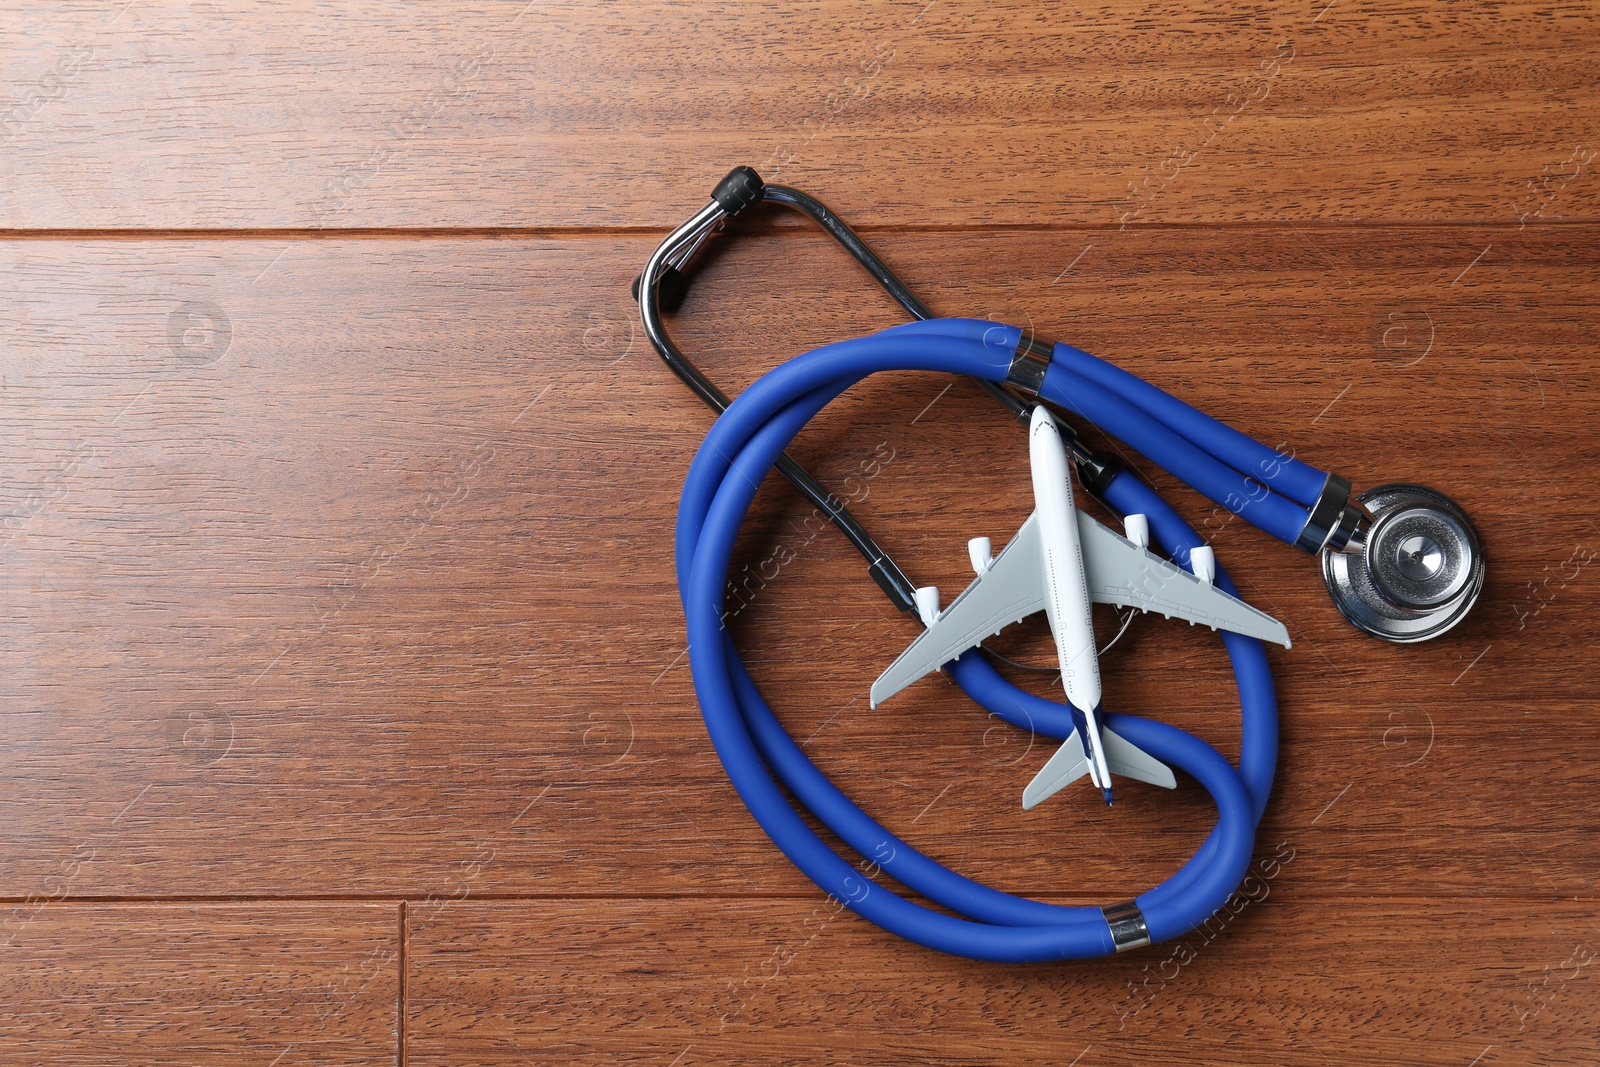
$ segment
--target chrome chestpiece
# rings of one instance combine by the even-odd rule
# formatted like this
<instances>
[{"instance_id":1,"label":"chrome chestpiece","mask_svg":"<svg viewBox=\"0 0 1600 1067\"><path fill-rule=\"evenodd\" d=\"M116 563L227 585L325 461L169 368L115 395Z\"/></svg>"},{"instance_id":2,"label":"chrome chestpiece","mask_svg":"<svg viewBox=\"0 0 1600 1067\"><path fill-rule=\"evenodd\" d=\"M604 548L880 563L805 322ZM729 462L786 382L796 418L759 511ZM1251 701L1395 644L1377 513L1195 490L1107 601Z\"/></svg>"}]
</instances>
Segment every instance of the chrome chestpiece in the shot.
<instances>
[{"instance_id":1,"label":"chrome chestpiece","mask_svg":"<svg viewBox=\"0 0 1600 1067\"><path fill-rule=\"evenodd\" d=\"M1466 615L1480 594L1485 576L1484 554L1478 532L1463 510L1444 494L1416 484L1392 483L1372 488L1356 498L1368 516L1342 548L1322 552L1322 570L1329 593L1341 613L1359 629L1388 641L1408 643L1430 639L1450 629Z\"/></svg>"}]
</instances>

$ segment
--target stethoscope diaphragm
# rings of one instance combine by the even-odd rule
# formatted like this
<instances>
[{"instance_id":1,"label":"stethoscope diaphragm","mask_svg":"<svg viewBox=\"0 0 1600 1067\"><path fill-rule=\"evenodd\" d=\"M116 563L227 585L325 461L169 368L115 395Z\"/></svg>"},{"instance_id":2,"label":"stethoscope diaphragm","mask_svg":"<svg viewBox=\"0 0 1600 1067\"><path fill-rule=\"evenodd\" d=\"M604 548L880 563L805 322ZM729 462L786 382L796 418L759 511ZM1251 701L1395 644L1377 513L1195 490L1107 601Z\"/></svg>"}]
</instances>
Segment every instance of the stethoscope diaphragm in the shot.
<instances>
[{"instance_id":1,"label":"stethoscope diaphragm","mask_svg":"<svg viewBox=\"0 0 1600 1067\"><path fill-rule=\"evenodd\" d=\"M1322 567L1327 590L1341 613L1361 630L1388 641L1407 643L1426 640L1447 631L1463 618L1475 602L1484 584L1485 564L1481 540L1466 513L1448 497L1430 488L1406 482L1376 486L1357 497L1371 518L1342 549L1323 552Z\"/></svg>"}]
</instances>

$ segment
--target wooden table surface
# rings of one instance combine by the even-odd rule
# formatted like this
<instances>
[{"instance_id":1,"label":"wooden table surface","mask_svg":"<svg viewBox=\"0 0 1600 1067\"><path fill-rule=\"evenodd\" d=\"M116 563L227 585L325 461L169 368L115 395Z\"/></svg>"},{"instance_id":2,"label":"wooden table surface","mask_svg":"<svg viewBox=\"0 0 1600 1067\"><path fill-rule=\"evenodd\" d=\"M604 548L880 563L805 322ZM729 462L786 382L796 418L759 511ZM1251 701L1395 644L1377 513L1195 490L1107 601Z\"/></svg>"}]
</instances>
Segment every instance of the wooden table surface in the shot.
<instances>
[{"instance_id":1,"label":"wooden table surface","mask_svg":"<svg viewBox=\"0 0 1600 1067\"><path fill-rule=\"evenodd\" d=\"M1 105L0 622L0 1064L1146 1064L1579 1064L1600 1061L1596 462L1600 460L1600 35L1592 3L1295 2L640 4L114 3L11 4L5 16ZM693 695L670 557L675 498L710 415L662 368L639 330L627 285L654 246L738 162L818 195L861 229L937 311L1022 323L1110 358L1256 436L1356 482L1425 481L1458 498L1481 526L1491 563L1483 601L1458 629L1424 646L1385 646L1340 620L1311 561L1153 473L1258 605L1287 621L1295 648L1273 651L1284 743L1254 871L1221 930L1090 963L1005 967L939 956L834 910L755 827L711 751ZM780 482L763 488L738 565L788 552L735 625L753 672L817 764L896 832L970 876L1047 900L1102 903L1144 891L1174 871L1210 828L1206 793L1129 787L1111 812L1078 787L1025 814L1017 798L1048 749L931 681L870 712L865 688L911 636L837 535L806 533L810 508ZM960 588L968 536L1007 537L1030 506L1024 439L970 382L897 374L849 394L802 435L795 456L834 484L879 456L857 512L920 580ZM803 349L901 321L896 309L823 237L772 209L711 255L673 329L731 390ZM1225 659L1211 634L1143 618L1105 661L1108 707L1150 711L1237 753L1237 710ZM1049 638L1035 624L1003 647L1043 657Z\"/></svg>"}]
</instances>

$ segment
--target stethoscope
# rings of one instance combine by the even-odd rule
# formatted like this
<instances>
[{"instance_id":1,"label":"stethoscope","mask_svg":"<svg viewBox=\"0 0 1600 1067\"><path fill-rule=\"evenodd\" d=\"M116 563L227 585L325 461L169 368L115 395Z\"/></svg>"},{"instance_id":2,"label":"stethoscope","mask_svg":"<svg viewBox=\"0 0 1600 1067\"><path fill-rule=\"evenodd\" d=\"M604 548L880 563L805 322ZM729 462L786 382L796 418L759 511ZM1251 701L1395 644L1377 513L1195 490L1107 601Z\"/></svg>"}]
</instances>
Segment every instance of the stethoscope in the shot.
<instances>
[{"instance_id":1,"label":"stethoscope","mask_svg":"<svg viewBox=\"0 0 1600 1067\"><path fill-rule=\"evenodd\" d=\"M1388 641L1416 642L1442 634L1465 616L1483 587L1484 561L1478 534L1466 514L1445 495L1422 486L1398 483L1376 487L1351 500L1349 481L1259 443L1119 368L1069 345L1047 343L1014 326L973 319L936 319L893 272L822 203L793 188L767 184L749 167L738 167L717 184L708 204L661 242L635 283L644 330L663 361L719 415L688 471L678 513L675 552L695 689L714 746L736 790L774 843L835 900L892 932L936 949L980 959L1023 961L1098 956L1176 937L1198 926L1224 905L1245 876L1275 771L1278 734L1276 700L1265 652L1257 639L1222 633L1240 693L1242 728L1238 767L1199 738L1168 724L1130 715L1107 715L1107 725L1158 759L1185 770L1211 792L1219 819L1203 845L1172 878L1134 899L1096 907L1061 907L1001 893L947 869L881 826L827 780L786 733L741 662L722 618L734 538L763 478L774 466L831 520L867 562L870 575L898 609L916 614L917 587L840 501L782 452L811 417L851 385L880 370L920 370L972 376L1022 423L1039 402L1092 422L1230 511L1289 544L1321 557L1325 582L1340 612L1358 628ZM660 315L682 301L691 261L715 228L762 199L786 204L820 224L916 321L789 359L731 401L671 342ZM1087 449L1069 435L1069 452L1083 486L1116 514L1147 516L1152 543L1185 568L1203 540L1167 503L1113 455ZM984 709L1021 728L1064 738L1074 727L1068 708L1008 683L986 657L969 652L946 666L950 677ZM835 833L859 858L842 857L807 825L794 801ZM925 908L873 880L880 872L956 914ZM1220 566L1213 580L1227 593L1238 593Z\"/></svg>"}]
</instances>

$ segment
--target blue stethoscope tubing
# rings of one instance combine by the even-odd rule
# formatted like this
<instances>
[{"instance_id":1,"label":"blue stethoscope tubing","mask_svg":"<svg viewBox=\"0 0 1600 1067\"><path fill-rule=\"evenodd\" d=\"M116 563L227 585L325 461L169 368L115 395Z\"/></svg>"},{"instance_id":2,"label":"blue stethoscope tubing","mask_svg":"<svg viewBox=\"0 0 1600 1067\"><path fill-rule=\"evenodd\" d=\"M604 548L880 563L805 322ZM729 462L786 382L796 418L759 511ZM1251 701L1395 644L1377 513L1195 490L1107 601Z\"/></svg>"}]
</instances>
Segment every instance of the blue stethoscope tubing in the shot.
<instances>
[{"instance_id":1,"label":"blue stethoscope tubing","mask_svg":"<svg viewBox=\"0 0 1600 1067\"><path fill-rule=\"evenodd\" d=\"M676 564L687 625L693 682L711 740L732 784L770 839L816 884L862 917L902 937L944 952L990 961L1023 962L1093 957L1117 950L1102 908L1051 905L1001 892L958 874L918 851L866 814L826 778L788 735L748 674L722 621L727 577L735 538L760 484L790 440L829 402L869 374L893 370L953 373L1004 382L1022 332L1014 327L972 319L928 319L820 348L775 367L731 403L702 442L685 481L676 526ZM1201 491L1282 539L1294 542L1327 475L1254 442L1138 379L1069 346L1057 345L1039 397L1083 415ZM1191 931L1221 907L1245 876L1275 771L1278 737L1276 700L1264 648L1255 639L1224 633L1239 690L1243 728L1238 769L1210 745L1177 727L1127 714L1108 714L1106 724L1136 745L1201 782L1217 804L1218 820L1202 846L1173 877L1135 899L1153 942ZM1068 707L1029 694L1003 679L986 659L970 652L946 667L970 698L1015 726L1062 738L1074 727ZM1122 470L1101 491L1104 502L1124 514L1146 514L1154 542L1184 566L1201 540L1192 528L1135 475ZM873 867L958 916L925 908L876 882L819 838L784 794L783 789ZM1219 567L1216 582L1231 594L1237 591Z\"/></svg>"}]
</instances>

